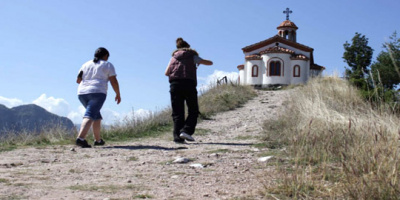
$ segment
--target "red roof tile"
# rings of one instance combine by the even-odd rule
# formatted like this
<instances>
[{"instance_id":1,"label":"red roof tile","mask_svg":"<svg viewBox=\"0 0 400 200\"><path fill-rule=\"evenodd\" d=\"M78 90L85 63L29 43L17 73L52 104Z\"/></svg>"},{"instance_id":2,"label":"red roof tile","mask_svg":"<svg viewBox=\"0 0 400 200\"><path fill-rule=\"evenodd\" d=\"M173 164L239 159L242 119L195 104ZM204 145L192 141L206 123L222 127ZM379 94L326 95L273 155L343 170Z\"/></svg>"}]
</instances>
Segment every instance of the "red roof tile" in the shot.
<instances>
[{"instance_id":1,"label":"red roof tile","mask_svg":"<svg viewBox=\"0 0 400 200\"><path fill-rule=\"evenodd\" d=\"M292 55L291 59L294 60L308 60L310 59L306 56L301 54L294 54L296 55Z\"/></svg>"},{"instance_id":2,"label":"red roof tile","mask_svg":"<svg viewBox=\"0 0 400 200\"><path fill-rule=\"evenodd\" d=\"M289 49L278 46L273 46L275 47L271 47L265 50L260 52L260 54L275 53L283 53L294 54L294 51L293 51Z\"/></svg>"},{"instance_id":3,"label":"red roof tile","mask_svg":"<svg viewBox=\"0 0 400 200\"><path fill-rule=\"evenodd\" d=\"M246 60L260 60L263 58L259 55L255 54L254 55L250 55L245 57Z\"/></svg>"},{"instance_id":4,"label":"red roof tile","mask_svg":"<svg viewBox=\"0 0 400 200\"><path fill-rule=\"evenodd\" d=\"M263 41L247 46L243 48L242 49L244 53L253 51L254 50L258 49L276 42L285 44L301 50L308 52L312 52L313 50L312 48L301 44L296 42L291 41L279 36L280 35L275 35L275 36Z\"/></svg>"},{"instance_id":5,"label":"red roof tile","mask_svg":"<svg viewBox=\"0 0 400 200\"><path fill-rule=\"evenodd\" d=\"M310 69L319 70L325 70L326 68L317 64L312 64L310 67Z\"/></svg>"},{"instance_id":6,"label":"red roof tile","mask_svg":"<svg viewBox=\"0 0 400 200\"><path fill-rule=\"evenodd\" d=\"M298 28L293 22L289 20L286 20L284 21L276 28L279 29L286 27L293 28L297 30Z\"/></svg>"}]
</instances>

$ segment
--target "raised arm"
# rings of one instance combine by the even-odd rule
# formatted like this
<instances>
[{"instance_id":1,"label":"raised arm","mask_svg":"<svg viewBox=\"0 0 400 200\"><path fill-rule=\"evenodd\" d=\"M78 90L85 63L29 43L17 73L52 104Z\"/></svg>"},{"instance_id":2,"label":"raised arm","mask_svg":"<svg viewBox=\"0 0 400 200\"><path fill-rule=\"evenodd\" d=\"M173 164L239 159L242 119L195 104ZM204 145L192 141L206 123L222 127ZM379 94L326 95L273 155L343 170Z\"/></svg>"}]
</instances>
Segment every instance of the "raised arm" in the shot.
<instances>
[{"instance_id":1,"label":"raised arm","mask_svg":"<svg viewBox=\"0 0 400 200\"><path fill-rule=\"evenodd\" d=\"M212 61L203 59L203 60L200 61L199 64L208 65L213 65L213 62Z\"/></svg>"},{"instance_id":2,"label":"raised arm","mask_svg":"<svg viewBox=\"0 0 400 200\"><path fill-rule=\"evenodd\" d=\"M120 92L119 88L119 84L117 79L116 76L112 76L110 77L109 78L110 82L114 91L115 91L116 95L115 100L117 103L118 105L121 101Z\"/></svg>"}]
</instances>

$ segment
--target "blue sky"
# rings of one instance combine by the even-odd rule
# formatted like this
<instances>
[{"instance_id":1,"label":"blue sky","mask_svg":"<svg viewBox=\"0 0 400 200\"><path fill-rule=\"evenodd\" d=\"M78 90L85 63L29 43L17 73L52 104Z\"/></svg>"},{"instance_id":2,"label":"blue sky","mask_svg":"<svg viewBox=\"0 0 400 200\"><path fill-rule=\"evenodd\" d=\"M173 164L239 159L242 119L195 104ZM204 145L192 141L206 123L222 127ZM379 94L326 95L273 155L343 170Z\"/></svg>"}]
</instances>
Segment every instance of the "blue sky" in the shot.
<instances>
[{"instance_id":1,"label":"blue sky","mask_svg":"<svg viewBox=\"0 0 400 200\"><path fill-rule=\"evenodd\" d=\"M293 12L289 18L299 27L297 31L297 41L314 49L314 60L318 64L326 67L326 76L336 72L343 73L345 64L342 59L344 42L350 41L357 31L369 38L369 44L374 50L374 59L382 49L382 45L394 31L400 31L400 0L337 0L333 1L315 0L300 1L296 0L277 1L261 0L115 0L0 0L0 103L10 107L31 103L37 104L56 114L69 117L76 123L80 122L83 110L77 98L76 92L77 86L75 82L78 70L83 63L92 59L95 49L101 46L108 48L111 55L109 61L114 64L120 82L122 101L119 106L114 103L114 93L110 86L108 98L102 110L106 123L110 124L134 111L138 113L161 110L169 105L169 86L167 78L163 74L166 66L175 47L175 38L182 37L204 58L214 61L214 66L201 66L198 71L199 87L206 85L209 81L227 74L234 76L237 71L237 66L244 63L244 57L241 48L269 38L277 34L276 27L286 18L282 11L289 7Z\"/></svg>"}]
</instances>

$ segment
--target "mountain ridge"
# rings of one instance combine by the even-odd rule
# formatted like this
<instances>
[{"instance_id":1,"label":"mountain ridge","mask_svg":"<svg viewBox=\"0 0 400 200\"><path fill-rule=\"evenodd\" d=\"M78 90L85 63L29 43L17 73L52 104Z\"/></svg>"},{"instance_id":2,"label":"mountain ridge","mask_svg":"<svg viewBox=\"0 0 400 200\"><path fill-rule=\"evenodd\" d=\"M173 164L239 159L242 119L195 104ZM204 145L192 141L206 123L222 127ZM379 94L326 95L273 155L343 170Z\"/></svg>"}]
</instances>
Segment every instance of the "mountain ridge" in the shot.
<instances>
[{"instance_id":1,"label":"mountain ridge","mask_svg":"<svg viewBox=\"0 0 400 200\"><path fill-rule=\"evenodd\" d=\"M27 132L33 134L37 134L42 131L54 128L61 128L66 130L72 133L75 128L73 122L69 119L49 112L43 108L37 105L33 104L29 104L18 106L12 108L8 108L4 105L0 104L0 135L4 135L10 133L18 133Z\"/></svg>"}]
</instances>

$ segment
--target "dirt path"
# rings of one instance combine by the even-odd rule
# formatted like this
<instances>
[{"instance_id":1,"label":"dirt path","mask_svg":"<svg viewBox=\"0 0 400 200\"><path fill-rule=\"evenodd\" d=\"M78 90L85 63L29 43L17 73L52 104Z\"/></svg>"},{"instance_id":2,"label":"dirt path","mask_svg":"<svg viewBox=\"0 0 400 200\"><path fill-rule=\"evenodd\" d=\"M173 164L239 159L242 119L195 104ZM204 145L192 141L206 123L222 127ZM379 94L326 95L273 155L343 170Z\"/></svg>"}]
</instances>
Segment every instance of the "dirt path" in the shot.
<instances>
[{"instance_id":1,"label":"dirt path","mask_svg":"<svg viewBox=\"0 0 400 200\"><path fill-rule=\"evenodd\" d=\"M75 148L75 152L70 150L75 146L55 146L43 148L29 148L0 153L0 199L138 199L142 198L159 199L263 199L259 191L263 191L263 184L267 184L274 179L274 168L267 163L258 161L259 157L264 157L270 154L269 149L259 148L253 144L259 144L263 121L274 116L286 97L288 91L257 91L258 96L240 108L215 115L213 119L204 121L198 125L198 131L194 136L197 141L186 145L179 145L172 142L172 134L167 134L159 138L148 138L127 143L109 144L107 146L88 149ZM186 163L173 163L178 156L191 160ZM191 166L196 164L201 164L203 168Z\"/></svg>"}]
</instances>

